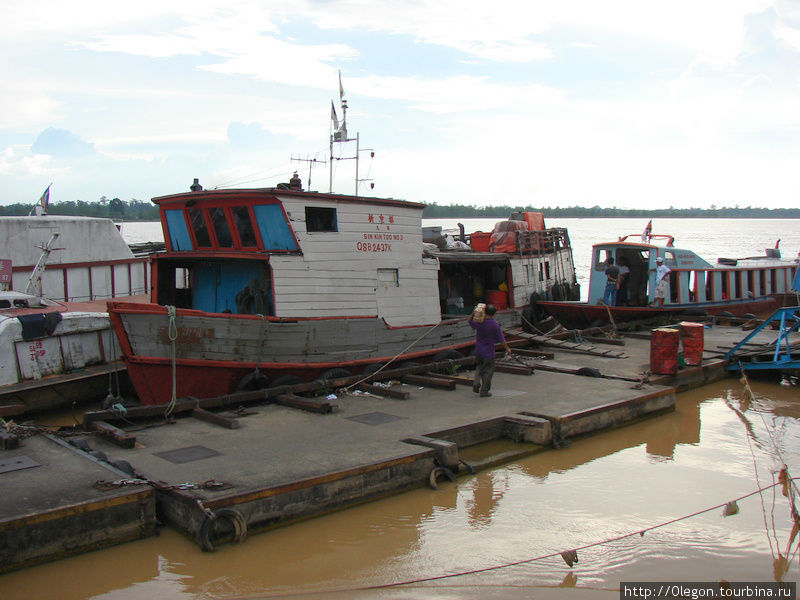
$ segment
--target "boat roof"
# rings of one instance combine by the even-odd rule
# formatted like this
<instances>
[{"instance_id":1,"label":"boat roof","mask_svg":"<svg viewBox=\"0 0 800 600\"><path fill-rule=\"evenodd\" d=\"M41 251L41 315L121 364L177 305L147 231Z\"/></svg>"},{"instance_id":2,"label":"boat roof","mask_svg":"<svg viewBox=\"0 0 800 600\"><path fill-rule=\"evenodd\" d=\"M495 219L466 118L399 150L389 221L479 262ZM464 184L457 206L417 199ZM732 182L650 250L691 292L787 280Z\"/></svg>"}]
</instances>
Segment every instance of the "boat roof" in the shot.
<instances>
[{"instance_id":1,"label":"boat roof","mask_svg":"<svg viewBox=\"0 0 800 600\"><path fill-rule=\"evenodd\" d=\"M192 200L196 202L203 201L237 199L235 200L257 199L264 196L281 197L287 197L306 200L318 200L353 203L368 205L387 205L423 209L426 204L399 199L349 195L279 188L234 188L230 189L200 190L155 197L151 201L157 205L185 203Z\"/></svg>"},{"instance_id":2,"label":"boat roof","mask_svg":"<svg viewBox=\"0 0 800 600\"><path fill-rule=\"evenodd\" d=\"M47 262L48 265L111 261L135 258L120 231L111 219L99 217L87 217L56 215L40 215L36 216L0 216L0 238L4 242L0 251L0 258L10 259L15 267L32 266L36 264L42 253L42 246L47 244L53 234L58 232L59 236L55 242Z\"/></svg>"},{"instance_id":3,"label":"boat roof","mask_svg":"<svg viewBox=\"0 0 800 600\"><path fill-rule=\"evenodd\" d=\"M469 249L450 249L426 248L425 253L430 256L438 258L440 262L446 263L477 262L499 262L503 263L508 261L512 254L496 252L480 252Z\"/></svg>"}]
</instances>

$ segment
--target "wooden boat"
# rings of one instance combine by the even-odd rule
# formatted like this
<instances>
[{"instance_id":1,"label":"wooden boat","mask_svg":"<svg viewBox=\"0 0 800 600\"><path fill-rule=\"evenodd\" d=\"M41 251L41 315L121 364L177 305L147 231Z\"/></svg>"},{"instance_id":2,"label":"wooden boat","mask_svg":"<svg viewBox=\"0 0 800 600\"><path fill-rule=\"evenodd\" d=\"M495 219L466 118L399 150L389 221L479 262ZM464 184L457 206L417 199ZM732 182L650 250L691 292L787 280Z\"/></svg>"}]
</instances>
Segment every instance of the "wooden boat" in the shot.
<instances>
[{"instance_id":1,"label":"wooden boat","mask_svg":"<svg viewBox=\"0 0 800 600\"><path fill-rule=\"evenodd\" d=\"M566 328L584 328L594 324L635 320L682 314L689 316L714 315L726 312L734 316L749 314L769 314L778 305L775 296L789 291L798 265L797 261L781 259L778 249L769 249L764 256L735 259L719 258L716 264L711 264L690 250L675 248L672 236L665 235L641 236L637 234L625 236L614 242L595 244L592 250L590 281L587 302L561 301L538 301L533 312L551 314ZM616 265L626 261L630 271L627 281L628 300L626 305L606 306L603 299L607 278L605 274L606 259L613 257ZM667 295L662 307L653 307L656 281L656 257L661 257L669 270Z\"/></svg>"},{"instance_id":2,"label":"wooden boat","mask_svg":"<svg viewBox=\"0 0 800 600\"><path fill-rule=\"evenodd\" d=\"M114 391L119 391L119 372L125 372L116 341L111 331L105 299L115 297L135 302L150 298L142 293L149 291L149 266L147 258L137 258L131 252L114 223L108 219L40 215L29 217L0 217L0 234L4 242L0 262L0 406L16 405L25 412L43 410L106 396L109 389L109 377L114 377Z\"/></svg>"},{"instance_id":3,"label":"wooden boat","mask_svg":"<svg viewBox=\"0 0 800 600\"><path fill-rule=\"evenodd\" d=\"M164 404L176 396L214 397L235 391L374 370L386 362L440 360L469 352L475 337L465 318L477 301L490 301L500 308L495 318L504 326L519 326L532 294L542 295L575 282L572 255L566 230L529 231L517 219L501 222L494 247L478 252L464 243L423 244L421 221L423 203L303 191L298 184L271 189L205 190L195 182L191 192L153 198L159 207L167 252L152 255L152 302L143 306L111 301L109 310L130 378L142 404Z\"/></svg>"}]
</instances>

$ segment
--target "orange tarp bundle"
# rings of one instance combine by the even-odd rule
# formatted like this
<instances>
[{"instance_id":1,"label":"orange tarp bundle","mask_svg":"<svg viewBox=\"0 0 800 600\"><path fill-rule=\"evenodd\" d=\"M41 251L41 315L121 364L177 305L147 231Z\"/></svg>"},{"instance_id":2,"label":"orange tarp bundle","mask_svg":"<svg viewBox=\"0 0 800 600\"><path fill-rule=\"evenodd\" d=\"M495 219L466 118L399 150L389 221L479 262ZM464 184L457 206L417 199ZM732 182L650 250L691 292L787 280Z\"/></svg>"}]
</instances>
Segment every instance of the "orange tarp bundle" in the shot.
<instances>
[{"instance_id":1,"label":"orange tarp bundle","mask_svg":"<svg viewBox=\"0 0 800 600\"><path fill-rule=\"evenodd\" d=\"M491 236L490 247L492 252L505 252L512 253L517 251L517 231L528 231L528 224L524 221L517 221L509 220L498 222L495 226Z\"/></svg>"}]
</instances>

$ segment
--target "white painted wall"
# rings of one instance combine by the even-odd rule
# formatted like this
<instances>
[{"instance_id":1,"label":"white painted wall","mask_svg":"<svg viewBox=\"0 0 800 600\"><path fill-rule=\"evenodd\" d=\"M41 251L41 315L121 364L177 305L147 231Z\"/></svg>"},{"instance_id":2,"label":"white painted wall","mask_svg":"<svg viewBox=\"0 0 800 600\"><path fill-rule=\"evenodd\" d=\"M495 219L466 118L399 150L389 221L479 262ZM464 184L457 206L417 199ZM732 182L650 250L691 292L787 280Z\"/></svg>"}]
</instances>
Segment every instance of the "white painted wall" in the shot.
<instances>
[{"instance_id":1,"label":"white painted wall","mask_svg":"<svg viewBox=\"0 0 800 600\"><path fill-rule=\"evenodd\" d=\"M440 319L438 296L438 261L422 258L421 208L346 202L321 199L317 201L284 197L282 201L302 251L302 256L270 256L273 273L276 315L281 317L322 316L380 316L391 326L404 326L423 322L438 323ZM336 207L338 232L306 232L305 206ZM396 288L378 284L378 269L398 269L398 284Z\"/></svg>"}]
</instances>

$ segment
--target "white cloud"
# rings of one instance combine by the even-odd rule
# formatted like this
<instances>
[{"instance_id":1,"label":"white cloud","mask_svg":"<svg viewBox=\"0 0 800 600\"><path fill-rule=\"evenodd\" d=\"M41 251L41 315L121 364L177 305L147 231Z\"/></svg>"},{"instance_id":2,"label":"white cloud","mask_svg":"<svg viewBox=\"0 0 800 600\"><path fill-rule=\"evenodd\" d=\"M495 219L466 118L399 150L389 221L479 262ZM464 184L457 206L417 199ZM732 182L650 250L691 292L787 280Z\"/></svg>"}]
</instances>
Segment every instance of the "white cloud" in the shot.
<instances>
[{"instance_id":1,"label":"white cloud","mask_svg":"<svg viewBox=\"0 0 800 600\"><path fill-rule=\"evenodd\" d=\"M225 3L220 0L147 1L111 7L106 1L0 3L7 34L0 42L0 74L14 92L0 97L0 173L4 174L3 188L60 170L61 190L104 189L95 195L144 196L170 190L175 177L181 185L200 175L208 185L261 170L267 179L285 171L288 154L325 148L330 99L336 95L337 67L343 71L351 131L361 130L362 144L381 139L373 171L380 193L417 200L468 201L480 204L505 202L508 195L540 203L637 205L644 198L653 205L718 203L752 194L779 205L793 204L799 190L791 171L800 156L798 103L800 10L786 0L724 0L659 2L575 0L542 4L524 0L373 3L366 0L280 0ZM25 149L48 127L66 130L95 146L97 156L77 170L69 160L31 156ZM352 190L344 167L340 168L341 192ZM396 55L383 55L383 41ZM316 169L313 180L328 180ZM760 181L771 194L758 193ZM503 191L487 188L500 181ZM131 187L131 193L109 187Z\"/></svg>"}]
</instances>

